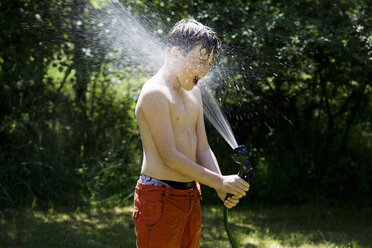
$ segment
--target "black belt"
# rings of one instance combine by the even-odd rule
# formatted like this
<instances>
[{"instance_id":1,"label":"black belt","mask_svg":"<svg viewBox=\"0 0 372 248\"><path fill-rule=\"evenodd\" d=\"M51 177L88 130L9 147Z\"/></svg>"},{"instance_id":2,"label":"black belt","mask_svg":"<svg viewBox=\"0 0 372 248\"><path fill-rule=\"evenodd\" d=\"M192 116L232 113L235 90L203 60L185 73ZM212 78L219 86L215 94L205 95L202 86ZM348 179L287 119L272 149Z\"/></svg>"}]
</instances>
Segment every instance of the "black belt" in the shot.
<instances>
[{"instance_id":1,"label":"black belt","mask_svg":"<svg viewBox=\"0 0 372 248\"><path fill-rule=\"evenodd\" d=\"M194 182L195 181L189 182L180 182L168 180L158 180L167 184L174 189L186 190L193 189L195 185Z\"/></svg>"}]
</instances>

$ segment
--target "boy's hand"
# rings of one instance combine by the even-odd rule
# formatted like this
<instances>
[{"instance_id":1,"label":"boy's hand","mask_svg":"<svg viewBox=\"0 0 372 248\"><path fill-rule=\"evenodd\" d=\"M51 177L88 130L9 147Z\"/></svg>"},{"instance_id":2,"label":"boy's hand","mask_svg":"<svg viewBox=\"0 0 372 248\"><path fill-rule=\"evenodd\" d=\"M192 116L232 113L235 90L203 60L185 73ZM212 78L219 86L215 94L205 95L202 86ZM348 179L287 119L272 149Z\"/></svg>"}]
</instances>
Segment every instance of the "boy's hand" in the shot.
<instances>
[{"instance_id":1,"label":"boy's hand","mask_svg":"<svg viewBox=\"0 0 372 248\"><path fill-rule=\"evenodd\" d=\"M250 184L240 177L236 175L230 175L228 176L222 176L221 180L222 179L220 187L217 189L216 187L216 191L224 193L229 193L236 196L238 199L246 195L246 193L249 189Z\"/></svg>"},{"instance_id":2,"label":"boy's hand","mask_svg":"<svg viewBox=\"0 0 372 248\"><path fill-rule=\"evenodd\" d=\"M218 192L217 193L218 197L223 201L225 206L230 209L236 206L239 202L240 197L234 195L231 197L229 197L225 200L227 194L226 193Z\"/></svg>"},{"instance_id":3,"label":"boy's hand","mask_svg":"<svg viewBox=\"0 0 372 248\"><path fill-rule=\"evenodd\" d=\"M225 186L229 187L230 188L226 191L229 193L234 192L233 196L229 197L225 200L227 193L221 192L223 191L218 191L216 190L218 196L224 203L224 204L227 208L231 208L236 206L239 202L239 199L246 195L246 193L249 189L250 186L249 183L244 180L236 175L231 175L233 176L223 176L223 184L227 184Z\"/></svg>"},{"instance_id":4,"label":"boy's hand","mask_svg":"<svg viewBox=\"0 0 372 248\"><path fill-rule=\"evenodd\" d=\"M218 192L217 193L218 197L223 201L225 206L230 209L236 206L239 202L239 200L240 198L234 195L231 197L229 197L225 200L227 194L226 193Z\"/></svg>"}]
</instances>

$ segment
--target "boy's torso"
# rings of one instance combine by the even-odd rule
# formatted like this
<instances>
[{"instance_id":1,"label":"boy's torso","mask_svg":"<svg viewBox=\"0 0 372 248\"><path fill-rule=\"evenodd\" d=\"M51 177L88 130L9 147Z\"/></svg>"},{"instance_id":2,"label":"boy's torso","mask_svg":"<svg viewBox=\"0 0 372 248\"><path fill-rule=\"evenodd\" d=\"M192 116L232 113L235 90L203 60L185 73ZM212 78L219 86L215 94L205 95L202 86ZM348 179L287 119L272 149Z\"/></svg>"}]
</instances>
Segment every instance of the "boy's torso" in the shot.
<instances>
[{"instance_id":1,"label":"boy's torso","mask_svg":"<svg viewBox=\"0 0 372 248\"><path fill-rule=\"evenodd\" d=\"M195 94L196 89L189 91L181 90L181 91L170 88L166 88L167 98L169 105L169 115L173 130L168 131L174 133L175 141L177 150L185 155L192 160L196 161L197 138L196 131L196 126L200 110L202 106ZM193 181L172 170L164 164L157 150L149 128L148 122L140 108L142 99L141 94L140 96L137 105L136 113L141 135L144 150L144 154L141 173L158 179L173 180L173 181L186 182ZM154 87L167 87L165 86L161 86L154 80L145 83L142 89L141 93ZM156 106L156 102L154 102L154 107Z\"/></svg>"}]
</instances>

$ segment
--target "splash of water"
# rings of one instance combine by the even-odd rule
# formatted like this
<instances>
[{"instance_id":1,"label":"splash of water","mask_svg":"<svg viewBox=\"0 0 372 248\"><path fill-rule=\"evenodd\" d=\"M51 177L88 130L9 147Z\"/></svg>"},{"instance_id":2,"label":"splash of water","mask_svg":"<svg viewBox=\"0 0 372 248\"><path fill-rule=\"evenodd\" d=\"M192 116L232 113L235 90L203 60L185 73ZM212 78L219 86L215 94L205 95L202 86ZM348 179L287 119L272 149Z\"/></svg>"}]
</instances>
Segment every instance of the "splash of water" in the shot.
<instances>
[{"instance_id":1,"label":"splash of water","mask_svg":"<svg viewBox=\"0 0 372 248\"><path fill-rule=\"evenodd\" d=\"M211 72L200 81L199 87L201 90L203 102L203 108L204 114L208 121L212 124L225 140L231 147L233 149L239 146L238 145L230 125L227 120L217 102L213 94L212 90L210 86L213 81L213 72Z\"/></svg>"},{"instance_id":2,"label":"splash of water","mask_svg":"<svg viewBox=\"0 0 372 248\"><path fill-rule=\"evenodd\" d=\"M138 66L142 67L145 72L152 74L159 70L164 62L165 54L164 45L157 36L146 27L150 26L144 16L140 18L132 13L130 9L125 7L118 1L113 0L104 3L97 12L92 12L89 18L97 31L95 39L98 45L109 51L108 56L108 60L111 62L115 61L118 67L122 67L122 65Z\"/></svg>"},{"instance_id":3,"label":"splash of water","mask_svg":"<svg viewBox=\"0 0 372 248\"><path fill-rule=\"evenodd\" d=\"M165 52L162 47L165 47L157 37L149 30L145 28L144 18L138 18L126 8L116 1L105 3L99 18L92 18L94 22L100 30L98 37L99 40L104 40L105 46L109 45L115 51L114 57L119 55L116 59L131 65L136 64L141 64L148 73L152 73L159 69L163 63ZM199 84L202 94L204 114L208 120L217 130L226 141L233 149L239 146L237 142L230 126L226 118L222 112L214 96L210 85L214 82L213 73L209 73L208 76L203 78Z\"/></svg>"}]
</instances>

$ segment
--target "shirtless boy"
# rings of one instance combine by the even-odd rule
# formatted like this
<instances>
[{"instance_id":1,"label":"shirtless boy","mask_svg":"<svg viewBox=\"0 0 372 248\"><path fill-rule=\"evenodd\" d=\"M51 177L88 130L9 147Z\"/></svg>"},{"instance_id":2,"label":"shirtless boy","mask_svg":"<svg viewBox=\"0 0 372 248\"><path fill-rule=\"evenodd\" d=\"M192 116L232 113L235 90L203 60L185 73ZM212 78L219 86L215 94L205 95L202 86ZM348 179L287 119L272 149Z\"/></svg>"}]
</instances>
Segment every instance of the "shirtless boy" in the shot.
<instances>
[{"instance_id":1,"label":"shirtless boy","mask_svg":"<svg viewBox=\"0 0 372 248\"><path fill-rule=\"evenodd\" d=\"M221 50L220 41L215 32L197 21L190 19L184 19L175 24L168 36L167 53L165 62L161 69L143 85L136 107L136 116L138 121L143 147L143 160L140 178L136 185L133 215L137 240L137 247L172 248L200 247L201 221L201 213L200 202L201 196L199 183L214 188L226 207L233 208L249 189L249 184L236 175L223 176L220 171L218 163L208 143L204 123L202 102L200 90L197 86L199 80L208 73L213 62L214 55ZM234 194L225 201L226 193Z\"/></svg>"}]
</instances>

